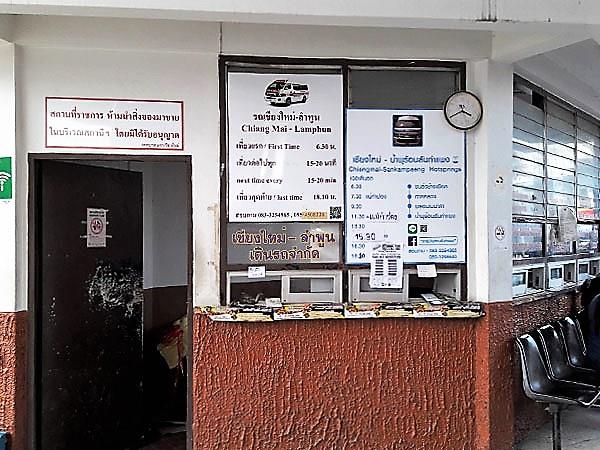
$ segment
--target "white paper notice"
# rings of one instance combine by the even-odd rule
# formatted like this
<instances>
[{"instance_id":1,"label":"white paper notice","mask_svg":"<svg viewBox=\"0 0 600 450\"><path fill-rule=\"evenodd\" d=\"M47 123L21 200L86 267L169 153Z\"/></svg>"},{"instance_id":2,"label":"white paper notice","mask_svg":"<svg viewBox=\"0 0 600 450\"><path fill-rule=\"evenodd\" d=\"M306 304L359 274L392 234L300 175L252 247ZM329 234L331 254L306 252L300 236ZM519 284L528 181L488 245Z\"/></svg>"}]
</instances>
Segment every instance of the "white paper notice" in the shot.
<instances>
[{"instance_id":1,"label":"white paper notice","mask_svg":"<svg viewBox=\"0 0 600 450\"><path fill-rule=\"evenodd\" d=\"M265 278L266 274L265 266L249 266L248 268L247 277L251 279L254 278Z\"/></svg>"},{"instance_id":2,"label":"white paper notice","mask_svg":"<svg viewBox=\"0 0 600 450\"><path fill-rule=\"evenodd\" d=\"M457 263L465 261L465 194L464 133L455 130L446 122L442 110L361 110L349 109L347 114L346 199L346 260L348 264L367 264L369 259L369 250L374 243L395 242L404 243L404 262L409 263Z\"/></svg>"},{"instance_id":3,"label":"white paper notice","mask_svg":"<svg viewBox=\"0 0 600 450\"><path fill-rule=\"evenodd\" d=\"M344 216L343 205L343 76L330 74L242 73L233 72L228 74L227 98L228 122L228 219L232 222L342 221Z\"/></svg>"},{"instance_id":4,"label":"white paper notice","mask_svg":"<svg viewBox=\"0 0 600 450\"><path fill-rule=\"evenodd\" d=\"M429 265L417 265L417 276L421 278L433 278L437 277L436 265L432 264L427 264Z\"/></svg>"},{"instance_id":5,"label":"white paper notice","mask_svg":"<svg viewBox=\"0 0 600 450\"><path fill-rule=\"evenodd\" d=\"M87 208L87 221L86 219L87 227L87 248L105 248L106 244L107 210L96 208Z\"/></svg>"},{"instance_id":6,"label":"white paper notice","mask_svg":"<svg viewBox=\"0 0 600 450\"><path fill-rule=\"evenodd\" d=\"M370 273L369 284L370 288L402 288L403 280L403 253L402 244L382 244L374 247L371 253Z\"/></svg>"},{"instance_id":7,"label":"white paper notice","mask_svg":"<svg viewBox=\"0 0 600 450\"><path fill-rule=\"evenodd\" d=\"M561 242L567 242L574 241L578 239L577 230L577 220L576 215L574 209L567 206L559 206L558 209L559 238Z\"/></svg>"}]
</instances>

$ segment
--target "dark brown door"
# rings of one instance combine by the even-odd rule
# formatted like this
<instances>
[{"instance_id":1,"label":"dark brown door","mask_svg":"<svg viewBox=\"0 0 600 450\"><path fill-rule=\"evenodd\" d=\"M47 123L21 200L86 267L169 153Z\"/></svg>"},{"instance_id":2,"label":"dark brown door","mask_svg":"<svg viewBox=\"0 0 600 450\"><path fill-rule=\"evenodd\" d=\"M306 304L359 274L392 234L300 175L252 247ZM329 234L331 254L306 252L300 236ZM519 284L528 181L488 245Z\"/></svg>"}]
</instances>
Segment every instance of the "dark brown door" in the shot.
<instances>
[{"instance_id":1,"label":"dark brown door","mask_svg":"<svg viewBox=\"0 0 600 450\"><path fill-rule=\"evenodd\" d=\"M143 239L142 204L142 174L133 172L63 162L39 161L37 172L37 263L38 267L36 328L37 356L37 444L43 450L117 450L127 448L139 437L141 428L142 356L142 243ZM87 208L106 210L106 247L90 247L86 236ZM101 220L93 224L96 231L103 225Z\"/></svg>"}]
</instances>

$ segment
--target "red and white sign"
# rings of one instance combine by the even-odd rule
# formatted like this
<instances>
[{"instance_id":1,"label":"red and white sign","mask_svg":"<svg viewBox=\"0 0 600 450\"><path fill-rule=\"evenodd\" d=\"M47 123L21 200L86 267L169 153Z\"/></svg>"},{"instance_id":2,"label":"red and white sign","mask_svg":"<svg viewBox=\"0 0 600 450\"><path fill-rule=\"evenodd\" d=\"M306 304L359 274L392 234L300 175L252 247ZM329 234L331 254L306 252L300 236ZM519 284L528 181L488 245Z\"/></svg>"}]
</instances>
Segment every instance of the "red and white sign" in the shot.
<instances>
[{"instance_id":1,"label":"red and white sign","mask_svg":"<svg viewBox=\"0 0 600 450\"><path fill-rule=\"evenodd\" d=\"M106 233L107 221L106 219L107 215L107 210L98 208L87 208L87 221L86 219L87 227L87 248L105 248L107 235Z\"/></svg>"},{"instance_id":2,"label":"red and white sign","mask_svg":"<svg viewBox=\"0 0 600 450\"><path fill-rule=\"evenodd\" d=\"M184 121L183 101L144 100L60 97L46 97L46 115L45 148L113 149L146 150L184 150Z\"/></svg>"}]
</instances>

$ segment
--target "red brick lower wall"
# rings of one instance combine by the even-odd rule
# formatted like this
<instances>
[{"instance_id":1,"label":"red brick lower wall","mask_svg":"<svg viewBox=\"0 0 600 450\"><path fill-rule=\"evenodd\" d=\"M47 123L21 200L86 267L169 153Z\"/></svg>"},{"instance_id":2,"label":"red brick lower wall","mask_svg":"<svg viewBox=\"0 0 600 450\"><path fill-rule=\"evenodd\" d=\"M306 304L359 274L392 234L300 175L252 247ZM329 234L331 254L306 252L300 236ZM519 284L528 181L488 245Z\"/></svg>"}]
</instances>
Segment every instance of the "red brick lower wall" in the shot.
<instances>
[{"instance_id":1,"label":"red brick lower wall","mask_svg":"<svg viewBox=\"0 0 600 450\"><path fill-rule=\"evenodd\" d=\"M27 335L28 325L26 312L18 312L14 313L0 313L0 430L10 432L10 450L21 450L26 448L27 430L27 387L28 383L27 368Z\"/></svg>"},{"instance_id":2,"label":"red brick lower wall","mask_svg":"<svg viewBox=\"0 0 600 450\"><path fill-rule=\"evenodd\" d=\"M475 445L475 450L512 450L514 446L513 380L511 376L514 363L513 355L514 341L513 310L512 301L484 305L486 316L476 324L476 349L474 353L476 374L475 409L476 426Z\"/></svg>"},{"instance_id":3,"label":"red brick lower wall","mask_svg":"<svg viewBox=\"0 0 600 450\"><path fill-rule=\"evenodd\" d=\"M472 450L475 438L475 335L479 320L407 319L285 321L276 323L214 323L196 311L194 318L193 440L195 449L274 449L331 449Z\"/></svg>"},{"instance_id":4,"label":"red brick lower wall","mask_svg":"<svg viewBox=\"0 0 600 450\"><path fill-rule=\"evenodd\" d=\"M566 295L556 296L514 306L514 337L533 331L535 328L575 312L578 308L579 298L575 293ZM515 416L515 443L524 439L528 433L550 419L549 415L544 409L544 405L536 403L526 397L523 393L521 372L516 351L513 346L513 357L515 361L513 368L513 373Z\"/></svg>"}]
</instances>

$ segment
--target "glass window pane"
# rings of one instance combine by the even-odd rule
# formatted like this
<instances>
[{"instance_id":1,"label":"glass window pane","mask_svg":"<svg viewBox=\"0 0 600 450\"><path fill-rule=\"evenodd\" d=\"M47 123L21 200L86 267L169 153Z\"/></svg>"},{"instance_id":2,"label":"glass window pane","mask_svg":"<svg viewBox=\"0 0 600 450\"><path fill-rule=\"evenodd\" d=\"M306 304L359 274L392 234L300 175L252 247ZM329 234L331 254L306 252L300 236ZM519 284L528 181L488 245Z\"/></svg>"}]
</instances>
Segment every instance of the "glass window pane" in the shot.
<instances>
[{"instance_id":1,"label":"glass window pane","mask_svg":"<svg viewBox=\"0 0 600 450\"><path fill-rule=\"evenodd\" d=\"M513 126L519 129L536 135L542 137L544 136L544 125L537 122L529 119L518 114L513 114Z\"/></svg>"},{"instance_id":2,"label":"glass window pane","mask_svg":"<svg viewBox=\"0 0 600 450\"><path fill-rule=\"evenodd\" d=\"M569 123L573 123L575 119L574 113L567 109L559 105L550 99L547 103L548 114L561 119Z\"/></svg>"},{"instance_id":3,"label":"glass window pane","mask_svg":"<svg viewBox=\"0 0 600 450\"><path fill-rule=\"evenodd\" d=\"M578 238L577 245L577 249L578 253L595 253L598 248L598 225L588 224L578 224L577 227Z\"/></svg>"},{"instance_id":4,"label":"glass window pane","mask_svg":"<svg viewBox=\"0 0 600 450\"><path fill-rule=\"evenodd\" d=\"M458 89L458 72L454 71L422 70L378 70L353 68L350 72L350 103L352 107L359 108L392 109L442 109L447 98Z\"/></svg>"},{"instance_id":5,"label":"glass window pane","mask_svg":"<svg viewBox=\"0 0 600 450\"><path fill-rule=\"evenodd\" d=\"M549 204L560 205L571 206L575 206L575 199L573 195L560 194L552 192L548 192L547 196Z\"/></svg>"},{"instance_id":6,"label":"glass window pane","mask_svg":"<svg viewBox=\"0 0 600 450\"><path fill-rule=\"evenodd\" d=\"M520 114L538 122L538 123L543 124L544 122L544 112L540 109L533 105L532 105L530 101L526 101L514 95L513 100L513 105L514 111Z\"/></svg>"},{"instance_id":7,"label":"glass window pane","mask_svg":"<svg viewBox=\"0 0 600 450\"><path fill-rule=\"evenodd\" d=\"M547 167L547 174L549 178L575 183L575 175L573 172L557 168L551 167Z\"/></svg>"},{"instance_id":8,"label":"glass window pane","mask_svg":"<svg viewBox=\"0 0 600 450\"><path fill-rule=\"evenodd\" d=\"M543 178L520 173L518 172L513 172L513 185L525 187L542 190L544 189Z\"/></svg>"},{"instance_id":9,"label":"glass window pane","mask_svg":"<svg viewBox=\"0 0 600 450\"><path fill-rule=\"evenodd\" d=\"M547 217L552 218L557 218L558 216L558 210L556 205L547 205Z\"/></svg>"},{"instance_id":10,"label":"glass window pane","mask_svg":"<svg viewBox=\"0 0 600 450\"><path fill-rule=\"evenodd\" d=\"M539 164L513 157L513 169L520 172L524 173L528 173L537 176L544 177L544 168L542 164Z\"/></svg>"},{"instance_id":11,"label":"glass window pane","mask_svg":"<svg viewBox=\"0 0 600 450\"><path fill-rule=\"evenodd\" d=\"M542 231L542 224L524 223L513 223L512 228L513 258L517 259L539 257L543 256Z\"/></svg>"},{"instance_id":12,"label":"glass window pane","mask_svg":"<svg viewBox=\"0 0 600 450\"><path fill-rule=\"evenodd\" d=\"M585 197L593 199L598 198L599 194L600 191L597 189L581 185L579 185L577 189L577 195L581 197Z\"/></svg>"},{"instance_id":13,"label":"glass window pane","mask_svg":"<svg viewBox=\"0 0 600 450\"><path fill-rule=\"evenodd\" d=\"M547 141L547 149L549 153L567 158L573 160L575 159L575 150L572 148L550 141Z\"/></svg>"},{"instance_id":14,"label":"glass window pane","mask_svg":"<svg viewBox=\"0 0 600 450\"><path fill-rule=\"evenodd\" d=\"M577 181L578 185L585 185L585 186L598 188L599 186L599 182L598 178L580 174L580 175L577 176Z\"/></svg>"},{"instance_id":15,"label":"glass window pane","mask_svg":"<svg viewBox=\"0 0 600 450\"><path fill-rule=\"evenodd\" d=\"M598 156L598 147L596 147L590 143L586 142L582 140L578 139L577 142L577 146L578 150L592 155Z\"/></svg>"},{"instance_id":16,"label":"glass window pane","mask_svg":"<svg viewBox=\"0 0 600 450\"><path fill-rule=\"evenodd\" d=\"M584 130L579 129L581 130L578 130L578 139L579 139L595 146L598 147L600 146L600 139L597 134L592 134Z\"/></svg>"},{"instance_id":17,"label":"glass window pane","mask_svg":"<svg viewBox=\"0 0 600 450\"><path fill-rule=\"evenodd\" d=\"M547 154L547 164L554 167L575 171L575 163L573 160L565 158L550 154Z\"/></svg>"},{"instance_id":18,"label":"glass window pane","mask_svg":"<svg viewBox=\"0 0 600 450\"><path fill-rule=\"evenodd\" d=\"M600 130L597 124L591 121L580 115L577 115L577 122L578 128L592 134L596 135L600 135Z\"/></svg>"},{"instance_id":19,"label":"glass window pane","mask_svg":"<svg viewBox=\"0 0 600 450\"><path fill-rule=\"evenodd\" d=\"M580 174L586 175L594 177L598 177L599 173L598 168L585 164L578 162L577 167L577 172Z\"/></svg>"},{"instance_id":20,"label":"glass window pane","mask_svg":"<svg viewBox=\"0 0 600 450\"><path fill-rule=\"evenodd\" d=\"M595 167L598 167L599 163L599 159L595 156L582 152L577 152L577 160L578 164L584 163Z\"/></svg>"},{"instance_id":21,"label":"glass window pane","mask_svg":"<svg viewBox=\"0 0 600 450\"><path fill-rule=\"evenodd\" d=\"M521 130L517 129L513 129L513 141L518 143L524 145L535 148L541 151L544 151L543 138Z\"/></svg>"},{"instance_id":22,"label":"glass window pane","mask_svg":"<svg viewBox=\"0 0 600 450\"><path fill-rule=\"evenodd\" d=\"M594 220L600 218L599 214L600 210L600 204L598 199L594 199L585 197L577 197L578 207L577 212L578 218L582 220Z\"/></svg>"},{"instance_id":23,"label":"glass window pane","mask_svg":"<svg viewBox=\"0 0 600 450\"><path fill-rule=\"evenodd\" d=\"M543 159L544 155L542 151L513 142L513 156L515 156L543 164Z\"/></svg>"},{"instance_id":24,"label":"glass window pane","mask_svg":"<svg viewBox=\"0 0 600 450\"><path fill-rule=\"evenodd\" d=\"M575 139L574 137L560 131L556 130L552 128L547 128L547 137L548 139L561 144L575 148Z\"/></svg>"},{"instance_id":25,"label":"glass window pane","mask_svg":"<svg viewBox=\"0 0 600 450\"><path fill-rule=\"evenodd\" d=\"M547 190L550 191L559 192L557 193L574 194L575 192L575 185L572 183L568 183L551 179L547 179Z\"/></svg>"},{"instance_id":26,"label":"glass window pane","mask_svg":"<svg viewBox=\"0 0 600 450\"><path fill-rule=\"evenodd\" d=\"M575 126L573 122L567 122L559 118L553 116L549 114L548 119L547 126L551 127L562 132L570 135L575 137Z\"/></svg>"},{"instance_id":27,"label":"glass window pane","mask_svg":"<svg viewBox=\"0 0 600 450\"><path fill-rule=\"evenodd\" d=\"M546 224L547 236L547 252L548 256L565 255L574 253L573 250L573 245L571 241L561 242L560 239L558 227L558 224Z\"/></svg>"},{"instance_id":28,"label":"glass window pane","mask_svg":"<svg viewBox=\"0 0 600 450\"><path fill-rule=\"evenodd\" d=\"M537 203L544 203L544 195L543 191L515 186L513 186L513 199L518 200L527 201Z\"/></svg>"},{"instance_id":29,"label":"glass window pane","mask_svg":"<svg viewBox=\"0 0 600 450\"><path fill-rule=\"evenodd\" d=\"M544 209L543 205L534 203L523 202L519 201L513 201L512 204L513 215L533 216L540 217L544 217Z\"/></svg>"}]
</instances>

